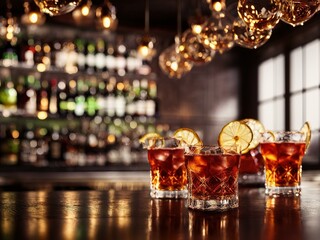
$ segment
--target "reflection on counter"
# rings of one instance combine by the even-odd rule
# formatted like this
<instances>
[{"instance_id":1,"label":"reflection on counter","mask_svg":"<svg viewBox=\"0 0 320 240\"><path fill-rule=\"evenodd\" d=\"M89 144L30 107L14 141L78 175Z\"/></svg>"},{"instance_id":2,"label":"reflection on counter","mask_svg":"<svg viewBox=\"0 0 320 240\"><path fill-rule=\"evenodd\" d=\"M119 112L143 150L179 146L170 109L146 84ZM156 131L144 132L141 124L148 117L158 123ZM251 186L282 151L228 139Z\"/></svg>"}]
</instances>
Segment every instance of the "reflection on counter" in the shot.
<instances>
[{"instance_id":1,"label":"reflection on counter","mask_svg":"<svg viewBox=\"0 0 320 240\"><path fill-rule=\"evenodd\" d=\"M181 234L186 227L187 229L186 222L183 220L184 218L185 201L181 199L150 199L150 211L148 219L147 238L148 240L159 239L187 239L187 236L182 236ZM167 229L164 233L163 229Z\"/></svg>"},{"instance_id":2,"label":"reflection on counter","mask_svg":"<svg viewBox=\"0 0 320 240\"><path fill-rule=\"evenodd\" d=\"M303 239L303 231L301 211L301 201L300 196L296 197L266 197L266 204L264 220L264 231L261 233L263 234L261 239L265 240L280 239L284 236L286 236L286 239L297 240ZM290 228L285 227L290 225Z\"/></svg>"},{"instance_id":3,"label":"reflection on counter","mask_svg":"<svg viewBox=\"0 0 320 240\"><path fill-rule=\"evenodd\" d=\"M135 187L128 185L124 186L110 185L107 191L44 191L0 192L1 226L0 239L63 239L67 240L80 239L102 239L102 236L108 236L108 239L130 239L136 227L132 217L140 203L131 201L133 197L143 198L141 190L146 186ZM145 228L146 230L146 226L137 226ZM112 231L115 229L119 231Z\"/></svg>"},{"instance_id":4,"label":"reflection on counter","mask_svg":"<svg viewBox=\"0 0 320 240\"><path fill-rule=\"evenodd\" d=\"M240 240L239 233L239 209L235 209L230 211L222 212L214 212L216 213L191 210L189 212L189 239L213 239L230 240L228 239L236 240Z\"/></svg>"}]
</instances>

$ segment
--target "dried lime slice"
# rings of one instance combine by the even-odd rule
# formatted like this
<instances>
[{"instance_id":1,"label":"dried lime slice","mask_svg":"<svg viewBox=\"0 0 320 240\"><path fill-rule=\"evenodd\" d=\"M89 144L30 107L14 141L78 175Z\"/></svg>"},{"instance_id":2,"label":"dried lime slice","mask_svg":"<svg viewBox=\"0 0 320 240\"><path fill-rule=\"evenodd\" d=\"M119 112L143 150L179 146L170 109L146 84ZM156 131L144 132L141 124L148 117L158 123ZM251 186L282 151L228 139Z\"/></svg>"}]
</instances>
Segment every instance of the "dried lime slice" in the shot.
<instances>
[{"instance_id":1,"label":"dried lime slice","mask_svg":"<svg viewBox=\"0 0 320 240\"><path fill-rule=\"evenodd\" d=\"M233 121L231 122L230 122L224 126L219 134L218 139L218 144L223 147L237 146L238 152L241 153L245 153L249 150L248 148L253 138L253 133L250 127L244 123L242 123L239 121Z\"/></svg>"},{"instance_id":2,"label":"dried lime slice","mask_svg":"<svg viewBox=\"0 0 320 240\"><path fill-rule=\"evenodd\" d=\"M201 146L202 144L202 142L200 138L197 133L193 130L189 128L179 128L174 132L173 137L177 139L190 146Z\"/></svg>"},{"instance_id":3,"label":"dried lime slice","mask_svg":"<svg viewBox=\"0 0 320 240\"><path fill-rule=\"evenodd\" d=\"M309 148L311 140L311 131L310 124L307 122L305 122L301 128L300 131L301 132L305 135L306 147L306 151Z\"/></svg>"}]
</instances>

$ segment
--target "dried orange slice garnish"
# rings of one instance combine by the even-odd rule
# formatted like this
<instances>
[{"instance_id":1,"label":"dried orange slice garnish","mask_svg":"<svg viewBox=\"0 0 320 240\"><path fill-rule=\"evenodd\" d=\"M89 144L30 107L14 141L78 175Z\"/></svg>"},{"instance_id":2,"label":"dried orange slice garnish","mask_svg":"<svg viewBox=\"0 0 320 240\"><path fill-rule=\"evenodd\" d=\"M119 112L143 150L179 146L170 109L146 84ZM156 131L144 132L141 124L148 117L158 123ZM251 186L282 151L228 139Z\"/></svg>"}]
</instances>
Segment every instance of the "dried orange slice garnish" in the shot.
<instances>
[{"instance_id":1,"label":"dried orange slice garnish","mask_svg":"<svg viewBox=\"0 0 320 240\"><path fill-rule=\"evenodd\" d=\"M248 151L253 149L257 147L259 145L261 136L262 133L265 132L265 128L263 124L258 120L251 118L247 118L240 121L242 123L244 123L249 126L253 133L253 138L248 148Z\"/></svg>"},{"instance_id":2,"label":"dried orange slice garnish","mask_svg":"<svg viewBox=\"0 0 320 240\"><path fill-rule=\"evenodd\" d=\"M173 137L181 141L185 144L195 146L201 146L202 144L202 142L200 138L197 133L193 130L189 128L179 128L174 132Z\"/></svg>"},{"instance_id":3,"label":"dried orange slice garnish","mask_svg":"<svg viewBox=\"0 0 320 240\"><path fill-rule=\"evenodd\" d=\"M224 126L219 134L218 139L218 144L223 147L237 146L238 152L241 153L245 153L250 150L248 149L251 142L253 138L253 133L250 127L246 124L239 121L233 121L231 122L230 122Z\"/></svg>"},{"instance_id":4,"label":"dried orange slice garnish","mask_svg":"<svg viewBox=\"0 0 320 240\"><path fill-rule=\"evenodd\" d=\"M163 137L157 133L151 132L149 133L148 133L144 135L139 139L139 143L140 143L144 146L142 147L148 148L154 146L155 146L156 142L161 139L163 139Z\"/></svg>"},{"instance_id":5,"label":"dried orange slice garnish","mask_svg":"<svg viewBox=\"0 0 320 240\"><path fill-rule=\"evenodd\" d=\"M276 140L276 136L275 135L271 130L269 130L265 131L262 135L262 137L263 141L272 142Z\"/></svg>"},{"instance_id":6,"label":"dried orange slice garnish","mask_svg":"<svg viewBox=\"0 0 320 240\"><path fill-rule=\"evenodd\" d=\"M305 122L301 128L300 131L301 132L305 135L306 146L306 150L307 150L310 144L311 140L311 131L310 124L307 122Z\"/></svg>"}]
</instances>

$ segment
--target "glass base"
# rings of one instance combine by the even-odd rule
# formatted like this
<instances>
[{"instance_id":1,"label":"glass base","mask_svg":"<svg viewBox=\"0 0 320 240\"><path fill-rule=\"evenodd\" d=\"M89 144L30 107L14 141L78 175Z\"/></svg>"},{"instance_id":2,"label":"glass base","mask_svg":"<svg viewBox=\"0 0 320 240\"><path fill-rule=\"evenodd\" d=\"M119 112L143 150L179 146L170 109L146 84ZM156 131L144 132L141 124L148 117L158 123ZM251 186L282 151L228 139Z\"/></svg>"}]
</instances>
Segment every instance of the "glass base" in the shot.
<instances>
[{"instance_id":1,"label":"glass base","mask_svg":"<svg viewBox=\"0 0 320 240\"><path fill-rule=\"evenodd\" d=\"M191 197L188 198L187 203L187 207L194 209L206 211L224 211L230 209L237 208L239 205L239 201L237 196L232 196L234 197L229 197L225 199L204 200L195 199Z\"/></svg>"},{"instance_id":2,"label":"glass base","mask_svg":"<svg viewBox=\"0 0 320 240\"><path fill-rule=\"evenodd\" d=\"M266 195L271 196L299 196L301 193L301 188L300 186L284 187L267 187L267 185L265 191Z\"/></svg>"},{"instance_id":3,"label":"glass base","mask_svg":"<svg viewBox=\"0 0 320 240\"><path fill-rule=\"evenodd\" d=\"M171 198L175 199L182 198L187 198L188 194L188 191L186 190L170 190L172 191L166 190L159 190L151 189L150 196L153 198Z\"/></svg>"},{"instance_id":4,"label":"glass base","mask_svg":"<svg viewBox=\"0 0 320 240\"><path fill-rule=\"evenodd\" d=\"M265 178L264 174L239 174L239 176L238 181L240 185L254 185L259 184L263 185L265 182Z\"/></svg>"}]
</instances>

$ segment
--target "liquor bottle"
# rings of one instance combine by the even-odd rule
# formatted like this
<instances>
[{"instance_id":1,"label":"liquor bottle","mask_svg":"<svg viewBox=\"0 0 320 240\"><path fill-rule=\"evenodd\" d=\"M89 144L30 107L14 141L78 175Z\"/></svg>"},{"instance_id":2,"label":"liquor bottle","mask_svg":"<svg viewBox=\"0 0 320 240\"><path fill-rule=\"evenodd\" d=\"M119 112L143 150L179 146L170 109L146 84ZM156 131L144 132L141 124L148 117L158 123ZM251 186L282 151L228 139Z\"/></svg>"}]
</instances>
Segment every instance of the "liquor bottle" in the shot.
<instances>
[{"instance_id":1,"label":"liquor bottle","mask_svg":"<svg viewBox=\"0 0 320 240\"><path fill-rule=\"evenodd\" d=\"M20 75L17 80L15 88L17 92L17 108L20 110L25 110L26 103L27 99L26 92L26 88L24 76Z\"/></svg>"},{"instance_id":2,"label":"liquor bottle","mask_svg":"<svg viewBox=\"0 0 320 240\"><path fill-rule=\"evenodd\" d=\"M54 68L59 68L60 66L59 62L60 58L60 53L62 50L62 44L57 40L53 40L51 44L51 67Z\"/></svg>"},{"instance_id":3,"label":"liquor bottle","mask_svg":"<svg viewBox=\"0 0 320 240\"><path fill-rule=\"evenodd\" d=\"M116 58L115 56L116 70L118 75L120 76L124 76L126 73L126 62L127 64L126 57L126 46L122 44L119 44L117 48L117 50L115 54Z\"/></svg>"},{"instance_id":4,"label":"liquor bottle","mask_svg":"<svg viewBox=\"0 0 320 240\"><path fill-rule=\"evenodd\" d=\"M21 61L28 67L32 67L34 66L34 62L35 46L34 38L31 36L29 36L29 37L23 45L22 47L21 56Z\"/></svg>"},{"instance_id":5,"label":"liquor bottle","mask_svg":"<svg viewBox=\"0 0 320 240\"><path fill-rule=\"evenodd\" d=\"M76 103L75 100L77 92L77 81L73 79L70 79L68 83L68 87L67 104L67 108L68 116L70 117L74 115Z\"/></svg>"},{"instance_id":6,"label":"liquor bottle","mask_svg":"<svg viewBox=\"0 0 320 240\"><path fill-rule=\"evenodd\" d=\"M46 69L50 69L51 67L51 53L52 55L51 51L51 47L49 43L43 43L43 47L42 45L43 52L42 63L45 65Z\"/></svg>"},{"instance_id":7,"label":"liquor bottle","mask_svg":"<svg viewBox=\"0 0 320 240\"><path fill-rule=\"evenodd\" d=\"M66 58L67 60L65 64L65 71L70 74L73 74L78 72L77 61L77 56L78 56L76 51L76 47L74 43L70 41L67 41L65 44L64 50L66 51Z\"/></svg>"},{"instance_id":8,"label":"liquor bottle","mask_svg":"<svg viewBox=\"0 0 320 240\"><path fill-rule=\"evenodd\" d=\"M4 46L4 50L2 56L2 61L3 65L7 67L10 66L16 66L18 63L18 55L16 47L16 45L8 41L6 41Z\"/></svg>"},{"instance_id":9,"label":"liquor bottle","mask_svg":"<svg viewBox=\"0 0 320 240\"><path fill-rule=\"evenodd\" d=\"M19 136L20 138L20 133L15 124L12 124L8 125L2 125L0 131L4 133L1 134L0 143L0 165L17 165L19 156L20 141Z\"/></svg>"},{"instance_id":10,"label":"liquor bottle","mask_svg":"<svg viewBox=\"0 0 320 240\"><path fill-rule=\"evenodd\" d=\"M67 64L68 54L68 45L67 47L68 42L64 41L65 42L55 42L54 45L54 49L53 53L55 57L55 67L61 70L65 70L66 64Z\"/></svg>"},{"instance_id":11,"label":"liquor bottle","mask_svg":"<svg viewBox=\"0 0 320 240\"><path fill-rule=\"evenodd\" d=\"M67 97L67 85L65 81L63 80L62 80L58 82L58 112L59 116L64 117L66 117L68 112Z\"/></svg>"},{"instance_id":12,"label":"liquor bottle","mask_svg":"<svg viewBox=\"0 0 320 240\"><path fill-rule=\"evenodd\" d=\"M124 83L124 89L126 101L126 115L129 116L133 116L135 114L136 110L134 99L135 98L135 94L132 86L128 80L125 80Z\"/></svg>"},{"instance_id":13,"label":"liquor bottle","mask_svg":"<svg viewBox=\"0 0 320 240\"><path fill-rule=\"evenodd\" d=\"M49 113L55 115L53 114L57 114L58 110L58 85L57 87L58 82L57 79L54 78L50 80L51 91L49 103Z\"/></svg>"},{"instance_id":14,"label":"liquor bottle","mask_svg":"<svg viewBox=\"0 0 320 240\"><path fill-rule=\"evenodd\" d=\"M87 85L85 80L81 78L78 78L77 81L77 92L75 98L75 107L74 114L79 117L84 116L86 109L86 99L85 94L88 90L88 85Z\"/></svg>"},{"instance_id":15,"label":"liquor bottle","mask_svg":"<svg viewBox=\"0 0 320 240\"><path fill-rule=\"evenodd\" d=\"M66 146L66 142L65 142L63 137L61 134L59 125L54 125L51 130L49 142L48 157L47 157L50 163L50 165L56 165L59 163L65 162L64 161L64 154Z\"/></svg>"},{"instance_id":16,"label":"liquor bottle","mask_svg":"<svg viewBox=\"0 0 320 240\"><path fill-rule=\"evenodd\" d=\"M96 46L95 63L95 68L97 72L102 72L106 70L105 55L105 43L103 39L99 38L98 40L97 38Z\"/></svg>"},{"instance_id":17,"label":"liquor bottle","mask_svg":"<svg viewBox=\"0 0 320 240\"><path fill-rule=\"evenodd\" d=\"M40 166L47 166L48 164L48 160L47 158L49 149L49 145L48 132L47 128L38 126L34 129L35 137L35 142L34 146L36 153L36 161L35 165Z\"/></svg>"},{"instance_id":18,"label":"liquor bottle","mask_svg":"<svg viewBox=\"0 0 320 240\"><path fill-rule=\"evenodd\" d=\"M120 117L124 117L126 110L126 100L124 94L124 83L122 82L118 82L116 85L116 91L115 106L116 116Z\"/></svg>"},{"instance_id":19,"label":"liquor bottle","mask_svg":"<svg viewBox=\"0 0 320 240\"><path fill-rule=\"evenodd\" d=\"M43 63L42 60L44 53L42 47L42 43L39 38L35 42L35 47L34 45L35 50L34 55L34 61L35 65L42 63Z\"/></svg>"},{"instance_id":20,"label":"liquor bottle","mask_svg":"<svg viewBox=\"0 0 320 240\"><path fill-rule=\"evenodd\" d=\"M112 73L115 71L116 67L116 62L114 54L115 54L115 50L114 50L113 46L109 45L107 49L106 48L105 64L108 71Z\"/></svg>"},{"instance_id":21,"label":"liquor bottle","mask_svg":"<svg viewBox=\"0 0 320 240\"><path fill-rule=\"evenodd\" d=\"M37 111L40 111L49 112L49 97L50 99L49 92L49 83L47 79L43 78L41 81L41 85L39 89L38 88L37 97Z\"/></svg>"},{"instance_id":22,"label":"liquor bottle","mask_svg":"<svg viewBox=\"0 0 320 240\"><path fill-rule=\"evenodd\" d=\"M105 81L101 80L102 81L99 81L98 85L97 98L96 96L97 101L98 115L101 116L105 116L106 114L105 110L106 100L105 95L106 97L106 85Z\"/></svg>"},{"instance_id":23,"label":"liquor bottle","mask_svg":"<svg viewBox=\"0 0 320 240\"><path fill-rule=\"evenodd\" d=\"M75 41L76 50L77 56L77 65L78 71L84 71L85 69L86 64L85 47L85 40L81 39L82 38L77 38Z\"/></svg>"},{"instance_id":24,"label":"liquor bottle","mask_svg":"<svg viewBox=\"0 0 320 240\"><path fill-rule=\"evenodd\" d=\"M99 142L97 136L97 125L92 122L90 122L89 127L86 132L85 152L86 156L86 160L85 165L89 165L88 166L96 164L98 148L98 144Z\"/></svg>"},{"instance_id":25,"label":"liquor bottle","mask_svg":"<svg viewBox=\"0 0 320 240\"><path fill-rule=\"evenodd\" d=\"M86 71L89 73L94 73L96 61L95 56L95 52L96 50L95 45L93 41L89 41L87 44L86 51Z\"/></svg>"},{"instance_id":26,"label":"liquor bottle","mask_svg":"<svg viewBox=\"0 0 320 240\"><path fill-rule=\"evenodd\" d=\"M155 81L149 80L148 83L148 88L146 102L146 115L149 117L153 117L156 115L157 109L157 86Z\"/></svg>"},{"instance_id":27,"label":"liquor bottle","mask_svg":"<svg viewBox=\"0 0 320 240\"><path fill-rule=\"evenodd\" d=\"M22 132L22 134L20 146L20 154L19 158L21 166L22 165L31 165L36 163L37 159L36 147L37 143L35 140L34 126L32 123L28 122L25 126Z\"/></svg>"},{"instance_id":28,"label":"liquor bottle","mask_svg":"<svg viewBox=\"0 0 320 240\"><path fill-rule=\"evenodd\" d=\"M14 84L11 79L11 77L9 74L8 76L4 76L1 81L0 94L0 104L2 104L3 105L5 109L16 110L17 108L17 92L15 88L14 89Z\"/></svg>"},{"instance_id":29,"label":"liquor bottle","mask_svg":"<svg viewBox=\"0 0 320 240\"><path fill-rule=\"evenodd\" d=\"M97 87L97 79L93 77L92 77L89 82L89 88L86 95L86 115L90 117L94 117L96 115L97 111L97 103L96 99Z\"/></svg>"},{"instance_id":30,"label":"liquor bottle","mask_svg":"<svg viewBox=\"0 0 320 240\"><path fill-rule=\"evenodd\" d=\"M140 85L140 81L138 79L134 79L136 80L133 80L132 85L133 94L134 96L132 104L132 109L134 109L134 112L132 112L133 117L134 116L138 116L139 108L141 108L141 102L139 102L140 92L141 92Z\"/></svg>"},{"instance_id":31,"label":"liquor bottle","mask_svg":"<svg viewBox=\"0 0 320 240\"><path fill-rule=\"evenodd\" d=\"M144 79L140 80L140 91L138 97L136 101L136 105L137 115L140 116L145 116L146 114L146 102L148 87L148 81L147 79Z\"/></svg>"},{"instance_id":32,"label":"liquor bottle","mask_svg":"<svg viewBox=\"0 0 320 240\"><path fill-rule=\"evenodd\" d=\"M106 86L107 93L105 103L105 110L108 117L114 117L115 115L115 104L116 98L115 93L116 89L116 80L114 77L110 77L109 80L109 81Z\"/></svg>"},{"instance_id":33,"label":"liquor bottle","mask_svg":"<svg viewBox=\"0 0 320 240\"><path fill-rule=\"evenodd\" d=\"M37 109L37 93L34 87L36 83L36 78L34 75L30 74L31 75L27 75L25 79L26 93L26 98L25 109L26 113L31 114L35 114Z\"/></svg>"}]
</instances>

